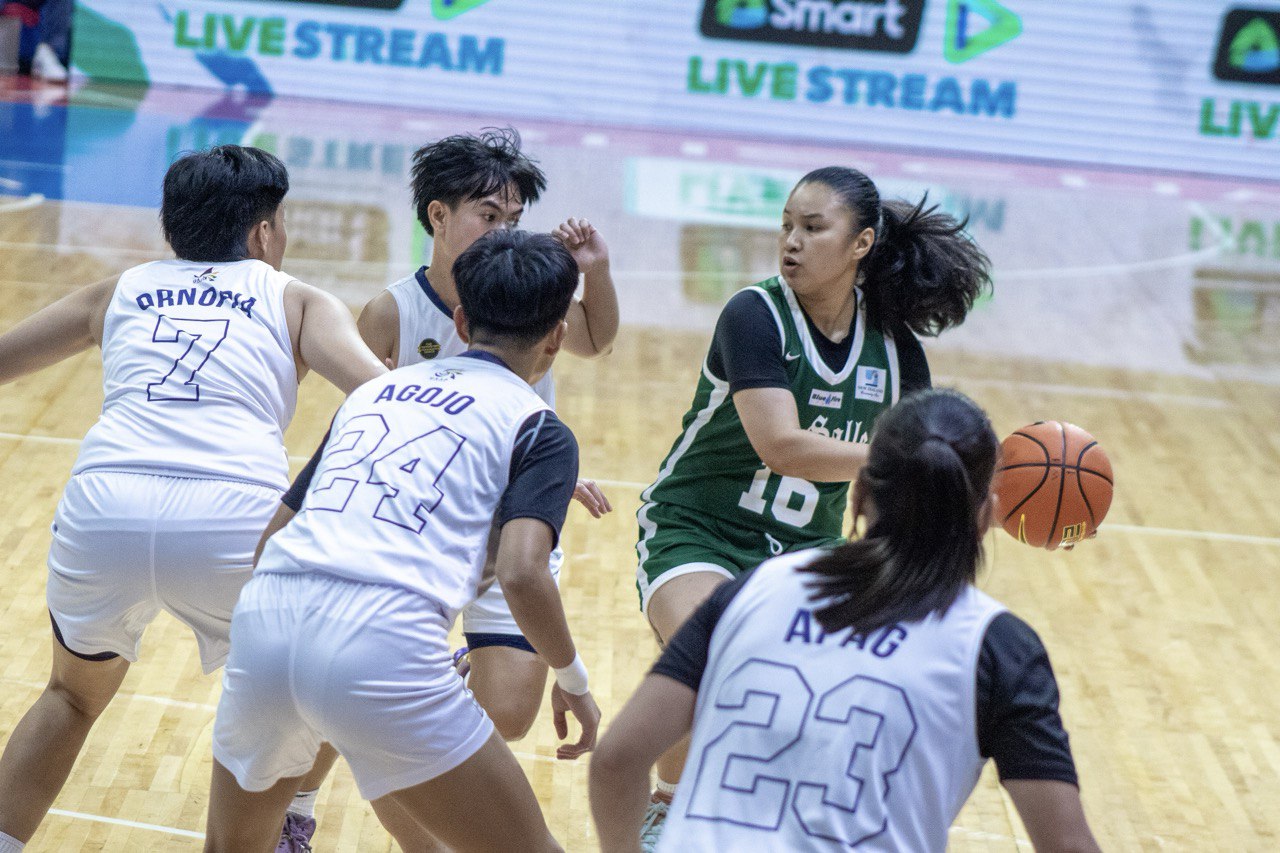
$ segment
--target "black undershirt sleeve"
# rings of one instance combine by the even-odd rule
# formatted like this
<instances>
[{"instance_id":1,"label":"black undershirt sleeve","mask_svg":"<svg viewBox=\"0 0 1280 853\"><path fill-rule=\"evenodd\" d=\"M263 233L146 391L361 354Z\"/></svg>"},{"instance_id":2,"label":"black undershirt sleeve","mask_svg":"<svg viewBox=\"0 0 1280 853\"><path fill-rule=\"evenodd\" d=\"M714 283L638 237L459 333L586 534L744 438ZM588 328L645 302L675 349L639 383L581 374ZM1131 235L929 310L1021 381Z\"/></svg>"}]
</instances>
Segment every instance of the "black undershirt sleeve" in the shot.
<instances>
[{"instance_id":1,"label":"black undershirt sleeve","mask_svg":"<svg viewBox=\"0 0 1280 853\"><path fill-rule=\"evenodd\" d=\"M516 518L535 518L543 521L553 530L553 538L558 541L577 482L579 456L576 440L570 429L548 409L529 416L518 432L512 457L508 486L500 501L495 520L498 527Z\"/></svg>"},{"instance_id":2,"label":"black undershirt sleeve","mask_svg":"<svg viewBox=\"0 0 1280 853\"><path fill-rule=\"evenodd\" d=\"M1058 711L1059 692L1046 650L1033 629L1015 615L1005 612L993 619L984 637L977 668L977 736L981 755L995 760L1000 779L1053 780L1079 785L1067 735Z\"/></svg>"},{"instance_id":3,"label":"black undershirt sleeve","mask_svg":"<svg viewBox=\"0 0 1280 853\"><path fill-rule=\"evenodd\" d=\"M729 383L730 393L753 388L790 388L791 384L781 351L782 343L777 324L771 311L757 291L743 290L734 295L727 303L719 316L707 360L709 370L716 377Z\"/></svg>"},{"instance_id":4,"label":"black undershirt sleeve","mask_svg":"<svg viewBox=\"0 0 1280 853\"><path fill-rule=\"evenodd\" d=\"M650 673L664 675L686 685L696 692L699 688L708 660L709 646L715 627L728 606L752 574L748 571L735 579L722 583L673 636L652 669Z\"/></svg>"},{"instance_id":5,"label":"black undershirt sleeve","mask_svg":"<svg viewBox=\"0 0 1280 853\"><path fill-rule=\"evenodd\" d=\"M290 487L282 497L281 502L287 506L296 514L301 510L306 494L330 437L331 428L327 431L310 459L297 476Z\"/></svg>"}]
</instances>

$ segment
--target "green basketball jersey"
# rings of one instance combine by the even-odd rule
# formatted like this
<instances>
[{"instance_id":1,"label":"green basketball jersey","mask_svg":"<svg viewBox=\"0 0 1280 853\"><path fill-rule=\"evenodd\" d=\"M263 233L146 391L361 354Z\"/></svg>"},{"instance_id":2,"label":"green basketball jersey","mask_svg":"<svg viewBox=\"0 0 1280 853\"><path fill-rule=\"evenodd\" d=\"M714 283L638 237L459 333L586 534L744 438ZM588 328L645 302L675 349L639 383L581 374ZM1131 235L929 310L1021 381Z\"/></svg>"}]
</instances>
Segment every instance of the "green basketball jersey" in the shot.
<instances>
[{"instance_id":1,"label":"green basketball jersey","mask_svg":"<svg viewBox=\"0 0 1280 853\"><path fill-rule=\"evenodd\" d=\"M817 482L779 476L765 467L749 441L732 400L728 383L712 375L705 360L692 406L683 419L682 432L661 467L656 481L642 494L643 501L677 505L764 533L774 554L841 535L849 485L845 482ZM823 361L795 295L779 276L748 288L763 298L779 328L783 357L802 428L842 440L867 443L874 420L896 402L899 395L899 368L893 338L874 331L866 321L862 294L856 290L856 320L848 362L835 371Z\"/></svg>"}]
</instances>

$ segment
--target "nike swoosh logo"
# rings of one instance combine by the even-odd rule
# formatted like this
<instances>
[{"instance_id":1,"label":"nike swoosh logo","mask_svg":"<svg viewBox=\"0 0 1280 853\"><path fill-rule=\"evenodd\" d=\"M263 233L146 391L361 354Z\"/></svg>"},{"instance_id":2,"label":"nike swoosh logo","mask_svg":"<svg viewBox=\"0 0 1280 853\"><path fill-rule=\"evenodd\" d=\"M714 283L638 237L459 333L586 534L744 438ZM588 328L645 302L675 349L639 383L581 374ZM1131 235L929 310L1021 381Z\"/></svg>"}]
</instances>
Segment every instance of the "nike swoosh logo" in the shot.
<instances>
[{"instance_id":1,"label":"nike swoosh logo","mask_svg":"<svg viewBox=\"0 0 1280 853\"><path fill-rule=\"evenodd\" d=\"M799 358L800 354L785 353L784 358L787 362L793 361Z\"/></svg>"}]
</instances>

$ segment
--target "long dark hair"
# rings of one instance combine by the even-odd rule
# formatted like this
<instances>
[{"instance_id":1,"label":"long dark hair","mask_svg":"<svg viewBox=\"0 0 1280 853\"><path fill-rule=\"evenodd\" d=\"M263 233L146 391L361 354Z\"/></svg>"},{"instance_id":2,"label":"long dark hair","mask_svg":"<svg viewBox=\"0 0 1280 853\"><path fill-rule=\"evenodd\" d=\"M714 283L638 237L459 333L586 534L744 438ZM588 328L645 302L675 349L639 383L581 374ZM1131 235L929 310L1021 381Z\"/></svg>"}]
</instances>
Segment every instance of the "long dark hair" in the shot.
<instances>
[{"instance_id":1,"label":"long dark hair","mask_svg":"<svg viewBox=\"0 0 1280 853\"><path fill-rule=\"evenodd\" d=\"M864 537L840 546L804 569L817 577L810 585L818 619L828 633L848 627L865 634L892 623L919 620L934 612L944 613L968 583L973 583L982 555L984 507L999 454L999 443L985 413L968 398L953 390L923 390L907 397L877 420L868 461L857 483L872 503L871 520Z\"/></svg>"},{"instance_id":2,"label":"long dark hair","mask_svg":"<svg viewBox=\"0 0 1280 853\"><path fill-rule=\"evenodd\" d=\"M918 335L935 335L962 322L978 297L991 288L989 257L965 232L966 223L927 204L927 195L914 205L903 201L882 201L876 185L864 174L852 168L832 166L811 171L799 183L821 183L835 192L855 217L855 233L867 227L875 230L875 243L860 265L868 320L878 331L890 331L902 324Z\"/></svg>"}]
</instances>

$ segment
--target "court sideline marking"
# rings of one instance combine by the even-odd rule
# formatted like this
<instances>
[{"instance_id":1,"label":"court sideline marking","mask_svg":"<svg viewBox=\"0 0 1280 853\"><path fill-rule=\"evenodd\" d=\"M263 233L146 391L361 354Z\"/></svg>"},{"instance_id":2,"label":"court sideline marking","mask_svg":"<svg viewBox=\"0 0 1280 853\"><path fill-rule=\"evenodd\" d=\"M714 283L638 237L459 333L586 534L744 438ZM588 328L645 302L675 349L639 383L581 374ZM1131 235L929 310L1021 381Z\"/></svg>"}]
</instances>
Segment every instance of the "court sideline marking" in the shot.
<instances>
[{"instance_id":1,"label":"court sideline marking","mask_svg":"<svg viewBox=\"0 0 1280 853\"><path fill-rule=\"evenodd\" d=\"M204 839L206 834L190 830L55 808L50 808L49 814L76 820L82 820L170 834L195 839ZM115 700L130 699L173 707L206 711L211 714L216 713L216 706L204 703L192 702L145 694L122 692L116 694ZM517 759L570 766L573 769L586 770L589 764L580 762L563 762L551 755L545 755L519 750L511 750ZM46 682L21 679L0 678L0 680L38 690L46 687Z\"/></svg>"},{"instance_id":2,"label":"court sideline marking","mask_svg":"<svg viewBox=\"0 0 1280 853\"><path fill-rule=\"evenodd\" d=\"M1275 547L1280 547L1280 537L1271 537L1197 530L1155 527L1118 523L1104 523L1107 529L1129 533L1144 535L1198 539L1220 542L1227 542ZM652 483L585 477L599 485L623 489L633 490L638 493L649 487Z\"/></svg>"},{"instance_id":3,"label":"court sideline marking","mask_svg":"<svg viewBox=\"0 0 1280 853\"><path fill-rule=\"evenodd\" d=\"M1273 537L1202 530L1168 528L1128 524L1115 522L1106 524L1107 529L1125 533L1173 538L1202 539L1206 541L1256 545L1266 547L1280 547L1280 537ZM67 437L28 435L4 432L0 432L0 440L40 443L67 446L78 446L82 440ZM644 482L586 477L599 485L633 491L638 494L652 484ZM310 456L290 455L289 460L295 462L309 462Z\"/></svg>"}]
</instances>

